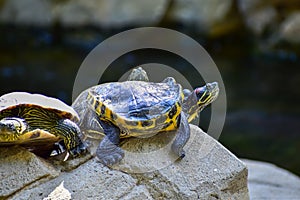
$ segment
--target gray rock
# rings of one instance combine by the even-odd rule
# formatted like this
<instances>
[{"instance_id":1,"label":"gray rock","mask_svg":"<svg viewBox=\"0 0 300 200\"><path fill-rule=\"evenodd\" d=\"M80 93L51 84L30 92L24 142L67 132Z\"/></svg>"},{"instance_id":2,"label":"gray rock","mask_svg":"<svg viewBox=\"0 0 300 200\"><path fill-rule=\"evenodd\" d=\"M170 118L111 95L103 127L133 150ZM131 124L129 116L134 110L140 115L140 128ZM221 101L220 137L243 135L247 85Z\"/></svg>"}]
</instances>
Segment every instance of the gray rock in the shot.
<instances>
[{"instance_id":1,"label":"gray rock","mask_svg":"<svg viewBox=\"0 0 300 200\"><path fill-rule=\"evenodd\" d=\"M300 178L291 173L272 164L264 162L255 161L247 160L243 160L246 164L248 168L249 172L248 180L249 194L252 200L260 200L267 199L265 200L274 199L299 199L300 195Z\"/></svg>"},{"instance_id":2,"label":"gray rock","mask_svg":"<svg viewBox=\"0 0 300 200\"><path fill-rule=\"evenodd\" d=\"M224 22L225 17L229 12L231 8L233 1L231 0L179 0L175 0L174 5L172 9L170 14L171 18L175 19L175 20L183 22L183 23L196 25L200 30L205 30L205 28L209 29L210 28L217 23Z\"/></svg>"},{"instance_id":3,"label":"gray rock","mask_svg":"<svg viewBox=\"0 0 300 200\"><path fill-rule=\"evenodd\" d=\"M238 0L237 3L239 10L244 14L252 11L257 9L257 7L259 7L262 3L263 5L263 1L259 0Z\"/></svg>"},{"instance_id":4,"label":"gray rock","mask_svg":"<svg viewBox=\"0 0 300 200\"><path fill-rule=\"evenodd\" d=\"M158 23L161 17L163 16L167 2L167 0L125 0L121 1L117 0L112 0L108 1L102 0L91 0L87 1L83 0L74 0L61 3L55 5L53 11L58 20L59 21L66 26L70 26L85 25L90 24L105 27L124 26L128 25L137 24L147 25Z\"/></svg>"},{"instance_id":5,"label":"gray rock","mask_svg":"<svg viewBox=\"0 0 300 200\"><path fill-rule=\"evenodd\" d=\"M203 132L202 130L195 126L191 125L192 136L185 148L186 152L186 156L182 160L178 160L167 166L159 170L148 173L138 174L132 175L141 183L145 185L154 199L229 199L248 199L247 182L247 169L244 164L215 140ZM165 158L163 157L156 157L157 163L163 162Z\"/></svg>"},{"instance_id":6,"label":"gray rock","mask_svg":"<svg viewBox=\"0 0 300 200\"><path fill-rule=\"evenodd\" d=\"M54 190L45 198L42 200L70 200L71 198L71 193L65 188L64 187L63 183L65 182L62 182L59 186L54 189L56 190Z\"/></svg>"},{"instance_id":7,"label":"gray rock","mask_svg":"<svg viewBox=\"0 0 300 200\"><path fill-rule=\"evenodd\" d=\"M43 26L47 26L52 24L54 15L53 17L51 10L51 5L49 0L7 0L1 10L0 15L0 20L3 22L32 25Z\"/></svg>"},{"instance_id":8,"label":"gray rock","mask_svg":"<svg viewBox=\"0 0 300 200\"><path fill-rule=\"evenodd\" d=\"M110 168L104 166L95 159L90 160L77 168L69 172L62 172L60 176L37 187L23 190L15 194L12 199L41 199L46 197L57 187L64 181L64 188L70 192L73 199L249 199L247 185L247 169L243 162L238 159L215 140L206 134L196 126L191 125L191 138L185 148L186 152L186 157L181 160L176 160L169 148L169 144L172 140L174 135L167 137L162 135L151 138L141 139L142 138L129 139L123 142L122 147L126 149L125 158L121 163ZM154 154L157 165L156 168L150 154L158 147L160 150L158 156ZM149 158L149 164L146 160L141 158ZM133 154L139 155L134 158ZM147 167L148 163L151 167Z\"/></svg>"},{"instance_id":9,"label":"gray rock","mask_svg":"<svg viewBox=\"0 0 300 200\"><path fill-rule=\"evenodd\" d=\"M112 0L108 1L104 0L91 0L87 1L83 0L61 1L44 0L6 0L0 11L0 20L4 22L19 24L25 24L41 26L48 26L58 21L65 26L75 26L94 25L102 27L110 27L132 25L153 25L158 23L164 14L168 1L166 0L125 0L121 1L117 0Z\"/></svg>"},{"instance_id":10,"label":"gray rock","mask_svg":"<svg viewBox=\"0 0 300 200\"><path fill-rule=\"evenodd\" d=\"M278 16L278 14L276 10L271 3L267 3L259 0L239 0L238 3L238 7L243 16L244 20L244 22L249 29L254 33L258 35L260 35L265 31L268 26L274 25Z\"/></svg>"},{"instance_id":11,"label":"gray rock","mask_svg":"<svg viewBox=\"0 0 300 200\"><path fill-rule=\"evenodd\" d=\"M151 200L153 199L146 187L143 185L138 185L136 186L126 195L122 197L122 200L141 200L139 199L147 200Z\"/></svg>"},{"instance_id":12,"label":"gray rock","mask_svg":"<svg viewBox=\"0 0 300 200\"><path fill-rule=\"evenodd\" d=\"M111 170L96 161L96 159L93 159L82 165L76 169L72 171L67 173L63 173L57 178L43 184L38 187L32 189L24 190L16 194L12 199L20 200L24 199L41 199L48 196L58 186L64 181L64 188L68 190L71 193L72 199L119 199L128 195L132 192L133 188L137 186L137 181L129 175L118 171ZM148 192L144 188L140 188L138 193L142 196L147 195Z\"/></svg>"},{"instance_id":13,"label":"gray rock","mask_svg":"<svg viewBox=\"0 0 300 200\"><path fill-rule=\"evenodd\" d=\"M55 22L59 22L65 26L75 26L94 25L102 27L117 27L137 25L149 26L158 24L165 15L172 20L177 20L184 23L197 25L201 29L209 28L217 23L223 22L225 17L230 10L233 2L232 0L175 0L170 9L170 13L166 13L166 9L170 5L170 1L166 0L115 0L91 0L87 1L83 0L62 1L46 0L5 0L3 8L0 11L0 20L5 22L18 24L43 25L50 25Z\"/></svg>"},{"instance_id":14,"label":"gray rock","mask_svg":"<svg viewBox=\"0 0 300 200\"><path fill-rule=\"evenodd\" d=\"M34 185L38 181L40 182L45 181L51 178L57 177L60 174L53 167L53 166L39 158L25 149L18 147L0 147L0 161L1 165L0 170L0 199L9 196L25 187Z\"/></svg>"},{"instance_id":15,"label":"gray rock","mask_svg":"<svg viewBox=\"0 0 300 200\"><path fill-rule=\"evenodd\" d=\"M266 30L266 28L275 22L277 17L277 11L271 6L265 6L267 7L260 8L246 14L246 20L245 18L246 24L255 34L260 35Z\"/></svg>"},{"instance_id":16,"label":"gray rock","mask_svg":"<svg viewBox=\"0 0 300 200\"><path fill-rule=\"evenodd\" d=\"M282 23L279 30L280 38L291 43L300 43L300 12L296 12L288 16Z\"/></svg>"}]
</instances>

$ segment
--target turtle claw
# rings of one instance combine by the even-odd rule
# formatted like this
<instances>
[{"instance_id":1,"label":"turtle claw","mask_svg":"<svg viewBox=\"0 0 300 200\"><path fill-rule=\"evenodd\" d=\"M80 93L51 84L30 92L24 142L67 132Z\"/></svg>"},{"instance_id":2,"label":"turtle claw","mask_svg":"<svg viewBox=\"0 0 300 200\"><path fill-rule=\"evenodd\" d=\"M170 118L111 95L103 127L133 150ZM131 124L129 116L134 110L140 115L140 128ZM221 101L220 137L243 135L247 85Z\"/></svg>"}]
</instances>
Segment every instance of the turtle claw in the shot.
<instances>
[{"instance_id":1,"label":"turtle claw","mask_svg":"<svg viewBox=\"0 0 300 200\"><path fill-rule=\"evenodd\" d=\"M185 157L185 151L183 150L183 146L180 146L180 147L173 144L171 147L173 152L181 158L181 159Z\"/></svg>"},{"instance_id":2,"label":"turtle claw","mask_svg":"<svg viewBox=\"0 0 300 200\"><path fill-rule=\"evenodd\" d=\"M180 157L181 159L185 157L185 153L182 153Z\"/></svg>"},{"instance_id":3,"label":"turtle claw","mask_svg":"<svg viewBox=\"0 0 300 200\"><path fill-rule=\"evenodd\" d=\"M77 157L84 154L88 151L87 145L85 143L81 142L81 143L77 145L77 146L72 149L69 150L70 154L74 157Z\"/></svg>"},{"instance_id":4,"label":"turtle claw","mask_svg":"<svg viewBox=\"0 0 300 200\"><path fill-rule=\"evenodd\" d=\"M66 146L65 148L64 142L61 141L59 142L54 143L53 147L53 151L51 152L50 156L57 156L61 154L66 151Z\"/></svg>"}]
</instances>

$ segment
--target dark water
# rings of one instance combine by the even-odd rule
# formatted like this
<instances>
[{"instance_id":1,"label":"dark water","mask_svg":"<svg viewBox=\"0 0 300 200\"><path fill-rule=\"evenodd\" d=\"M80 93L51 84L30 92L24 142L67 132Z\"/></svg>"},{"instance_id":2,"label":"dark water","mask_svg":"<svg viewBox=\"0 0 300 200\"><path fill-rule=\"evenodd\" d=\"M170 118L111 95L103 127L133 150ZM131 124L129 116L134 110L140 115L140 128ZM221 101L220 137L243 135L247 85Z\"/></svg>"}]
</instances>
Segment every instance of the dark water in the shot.
<instances>
[{"instance_id":1,"label":"dark water","mask_svg":"<svg viewBox=\"0 0 300 200\"><path fill-rule=\"evenodd\" d=\"M269 161L288 169L300 175L300 132L300 88L300 61L297 47L277 47L270 49L259 48L249 34L240 34L221 38L217 40L204 38L194 32L186 31L186 33L205 47L216 63L221 73L226 89L228 106L226 122L220 140L222 144L240 157ZM27 91L41 93L56 97L70 104L71 103L72 89L77 71L83 60L90 50L106 38L120 31L118 30L99 30L91 28L64 30L60 28L46 29L35 29L24 27L3 26L0 30L0 95L13 91ZM168 52L150 49L131 52L122 56L112 63L109 69L101 79L102 82L117 80L121 77L125 70L131 67L150 62L162 63L176 68L191 80L193 86L200 80L193 80L193 73L190 69L190 63ZM201 128L207 128L209 116L209 108L201 117Z\"/></svg>"}]
</instances>

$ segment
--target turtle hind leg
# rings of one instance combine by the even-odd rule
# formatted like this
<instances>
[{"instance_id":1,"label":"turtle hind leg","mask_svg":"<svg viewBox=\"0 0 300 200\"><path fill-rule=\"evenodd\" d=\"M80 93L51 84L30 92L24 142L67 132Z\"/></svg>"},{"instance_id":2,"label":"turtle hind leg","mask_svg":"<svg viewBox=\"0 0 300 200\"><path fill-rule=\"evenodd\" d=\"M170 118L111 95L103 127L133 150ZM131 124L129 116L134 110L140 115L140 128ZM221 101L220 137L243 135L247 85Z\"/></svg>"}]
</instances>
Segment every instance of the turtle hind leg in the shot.
<instances>
[{"instance_id":1,"label":"turtle hind leg","mask_svg":"<svg viewBox=\"0 0 300 200\"><path fill-rule=\"evenodd\" d=\"M76 146L69 151L73 157L76 157L84 154L89 151L88 148L87 144L80 139L80 140Z\"/></svg>"},{"instance_id":2,"label":"turtle hind leg","mask_svg":"<svg viewBox=\"0 0 300 200\"><path fill-rule=\"evenodd\" d=\"M183 149L183 148L189 139L190 137L190 129L189 124L187 118L183 112L181 112L180 123L179 127L177 131L176 137L172 144L171 148L173 152L181 158L185 157L185 152Z\"/></svg>"},{"instance_id":3,"label":"turtle hind leg","mask_svg":"<svg viewBox=\"0 0 300 200\"><path fill-rule=\"evenodd\" d=\"M96 154L100 162L105 165L112 165L122 160L124 156L124 151L118 146L120 138L120 129L111 123L106 121L101 121L100 119L100 123L104 131L105 136L101 142L100 143L96 151Z\"/></svg>"}]
</instances>

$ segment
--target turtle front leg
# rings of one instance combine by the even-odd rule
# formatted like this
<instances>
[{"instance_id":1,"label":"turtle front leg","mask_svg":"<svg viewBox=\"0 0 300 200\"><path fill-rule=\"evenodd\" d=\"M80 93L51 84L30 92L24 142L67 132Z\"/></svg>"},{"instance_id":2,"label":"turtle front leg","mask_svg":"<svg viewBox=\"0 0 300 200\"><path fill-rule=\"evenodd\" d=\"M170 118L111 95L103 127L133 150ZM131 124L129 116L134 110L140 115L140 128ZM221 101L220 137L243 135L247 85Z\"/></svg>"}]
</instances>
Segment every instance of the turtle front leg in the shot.
<instances>
[{"instance_id":1,"label":"turtle front leg","mask_svg":"<svg viewBox=\"0 0 300 200\"><path fill-rule=\"evenodd\" d=\"M184 99L184 100L188 99L186 98L192 94L192 92L188 89L183 89Z\"/></svg>"},{"instance_id":2,"label":"turtle front leg","mask_svg":"<svg viewBox=\"0 0 300 200\"><path fill-rule=\"evenodd\" d=\"M68 119L61 119L63 120L59 120L58 125L57 127L51 130L50 131L50 132L59 137L63 138L65 147L70 153L73 157L76 157L83 154L87 152L87 146L82 140L80 137L81 136L81 132L77 124L72 121Z\"/></svg>"},{"instance_id":3,"label":"turtle front leg","mask_svg":"<svg viewBox=\"0 0 300 200\"><path fill-rule=\"evenodd\" d=\"M189 139L190 137L190 129L188 121L186 116L184 112L181 112L180 122L179 128L178 128L175 140L174 141L172 144L171 148L173 152L181 158L182 158L185 156L185 152L183 149L183 148Z\"/></svg>"},{"instance_id":4,"label":"turtle front leg","mask_svg":"<svg viewBox=\"0 0 300 200\"><path fill-rule=\"evenodd\" d=\"M124 151L117 145L119 145L120 135L120 129L111 123L111 122L99 120L100 123L104 131L105 136L101 142L100 143L96 151L96 154L102 164L106 165L112 165L122 160L124 156Z\"/></svg>"}]
</instances>

